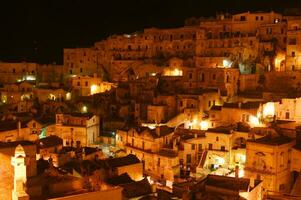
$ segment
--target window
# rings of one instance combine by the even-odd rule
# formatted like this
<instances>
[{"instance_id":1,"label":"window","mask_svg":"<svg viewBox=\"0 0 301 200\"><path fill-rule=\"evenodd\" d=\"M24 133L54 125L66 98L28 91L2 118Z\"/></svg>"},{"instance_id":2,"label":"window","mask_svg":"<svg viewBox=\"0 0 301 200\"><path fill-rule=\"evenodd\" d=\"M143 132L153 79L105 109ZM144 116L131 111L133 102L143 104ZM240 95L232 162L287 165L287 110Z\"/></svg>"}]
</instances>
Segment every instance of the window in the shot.
<instances>
[{"instance_id":1,"label":"window","mask_svg":"<svg viewBox=\"0 0 301 200\"><path fill-rule=\"evenodd\" d=\"M160 166L160 158L158 158L157 162L157 166Z\"/></svg>"},{"instance_id":2,"label":"window","mask_svg":"<svg viewBox=\"0 0 301 200\"><path fill-rule=\"evenodd\" d=\"M294 56L295 58L295 52L293 50L291 54L293 58Z\"/></svg>"},{"instance_id":3,"label":"window","mask_svg":"<svg viewBox=\"0 0 301 200\"><path fill-rule=\"evenodd\" d=\"M216 141L219 141L219 137L216 137Z\"/></svg>"},{"instance_id":4,"label":"window","mask_svg":"<svg viewBox=\"0 0 301 200\"><path fill-rule=\"evenodd\" d=\"M81 144L81 142L80 141L76 141L76 147L79 148L80 148Z\"/></svg>"},{"instance_id":5,"label":"window","mask_svg":"<svg viewBox=\"0 0 301 200\"><path fill-rule=\"evenodd\" d=\"M88 86L88 82L86 80L85 85L86 86Z\"/></svg>"},{"instance_id":6,"label":"window","mask_svg":"<svg viewBox=\"0 0 301 200\"><path fill-rule=\"evenodd\" d=\"M69 70L69 73L72 74L72 70Z\"/></svg>"},{"instance_id":7,"label":"window","mask_svg":"<svg viewBox=\"0 0 301 200\"><path fill-rule=\"evenodd\" d=\"M285 184L280 184L279 187L279 191L281 191L285 190Z\"/></svg>"},{"instance_id":8,"label":"window","mask_svg":"<svg viewBox=\"0 0 301 200\"><path fill-rule=\"evenodd\" d=\"M229 75L227 75L226 80L227 83L229 83Z\"/></svg>"},{"instance_id":9,"label":"window","mask_svg":"<svg viewBox=\"0 0 301 200\"><path fill-rule=\"evenodd\" d=\"M142 148L144 151L145 144L143 140L142 143Z\"/></svg>"},{"instance_id":10,"label":"window","mask_svg":"<svg viewBox=\"0 0 301 200\"><path fill-rule=\"evenodd\" d=\"M255 21L258 21L259 17L257 15L255 19L257 20Z\"/></svg>"},{"instance_id":11,"label":"window","mask_svg":"<svg viewBox=\"0 0 301 200\"><path fill-rule=\"evenodd\" d=\"M291 118L290 117L290 113L288 112L286 112L285 117L287 119Z\"/></svg>"},{"instance_id":12,"label":"window","mask_svg":"<svg viewBox=\"0 0 301 200\"><path fill-rule=\"evenodd\" d=\"M77 86L80 86L80 82L77 82Z\"/></svg>"},{"instance_id":13,"label":"window","mask_svg":"<svg viewBox=\"0 0 301 200\"><path fill-rule=\"evenodd\" d=\"M205 74L203 72L201 75L201 81L204 82L205 80Z\"/></svg>"},{"instance_id":14,"label":"window","mask_svg":"<svg viewBox=\"0 0 301 200\"><path fill-rule=\"evenodd\" d=\"M221 146L221 151L225 151L225 146Z\"/></svg>"},{"instance_id":15,"label":"window","mask_svg":"<svg viewBox=\"0 0 301 200\"><path fill-rule=\"evenodd\" d=\"M83 71L82 67L81 69L80 67L80 73L84 72Z\"/></svg>"},{"instance_id":16,"label":"window","mask_svg":"<svg viewBox=\"0 0 301 200\"><path fill-rule=\"evenodd\" d=\"M215 80L216 78L216 74L213 74L212 79Z\"/></svg>"},{"instance_id":17,"label":"window","mask_svg":"<svg viewBox=\"0 0 301 200\"><path fill-rule=\"evenodd\" d=\"M183 107L183 101L180 101L180 107Z\"/></svg>"},{"instance_id":18,"label":"window","mask_svg":"<svg viewBox=\"0 0 301 200\"><path fill-rule=\"evenodd\" d=\"M189 79L192 79L192 73L190 71L189 75Z\"/></svg>"},{"instance_id":19,"label":"window","mask_svg":"<svg viewBox=\"0 0 301 200\"><path fill-rule=\"evenodd\" d=\"M208 104L209 109L211 106L211 101L209 99Z\"/></svg>"},{"instance_id":20,"label":"window","mask_svg":"<svg viewBox=\"0 0 301 200\"><path fill-rule=\"evenodd\" d=\"M13 73L17 72L16 71L14 67L13 69Z\"/></svg>"},{"instance_id":21,"label":"window","mask_svg":"<svg viewBox=\"0 0 301 200\"><path fill-rule=\"evenodd\" d=\"M132 146L134 146L134 138L132 138Z\"/></svg>"},{"instance_id":22,"label":"window","mask_svg":"<svg viewBox=\"0 0 301 200\"><path fill-rule=\"evenodd\" d=\"M32 126L34 127L32 128L36 128L36 123L34 122Z\"/></svg>"},{"instance_id":23,"label":"window","mask_svg":"<svg viewBox=\"0 0 301 200\"><path fill-rule=\"evenodd\" d=\"M202 149L202 144L198 144L198 150L201 151Z\"/></svg>"},{"instance_id":24,"label":"window","mask_svg":"<svg viewBox=\"0 0 301 200\"><path fill-rule=\"evenodd\" d=\"M260 18L262 22L264 18L264 17L262 15Z\"/></svg>"},{"instance_id":25,"label":"window","mask_svg":"<svg viewBox=\"0 0 301 200\"><path fill-rule=\"evenodd\" d=\"M241 16L240 19L240 21L246 21L246 16Z\"/></svg>"},{"instance_id":26,"label":"window","mask_svg":"<svg viewBox=\"0 0 301 200\"><path fill-rule=\"evenodd\" d=\"M210 142L208 145L209 145L208 149L211 150L212 150L213 146Z\"/></svg>"},{"instance_id":27,"label":"window","mask_svg":"<svg viewBox=\"0 0 301 200\"><path fill-rule=\"evenodd\" d=\"M195 150L195 144L191 144L191 150Z\"/></svg>"},{"instance_id":28,"label":"window","mask_svg":"<svg viewBox=\"0 0 301 200\"><path fill-rule=\"evenodd\" d=\"M186 163L189 164L191 163L191 154L187 154L186 157Z\"/></svg>"}]
</instances>

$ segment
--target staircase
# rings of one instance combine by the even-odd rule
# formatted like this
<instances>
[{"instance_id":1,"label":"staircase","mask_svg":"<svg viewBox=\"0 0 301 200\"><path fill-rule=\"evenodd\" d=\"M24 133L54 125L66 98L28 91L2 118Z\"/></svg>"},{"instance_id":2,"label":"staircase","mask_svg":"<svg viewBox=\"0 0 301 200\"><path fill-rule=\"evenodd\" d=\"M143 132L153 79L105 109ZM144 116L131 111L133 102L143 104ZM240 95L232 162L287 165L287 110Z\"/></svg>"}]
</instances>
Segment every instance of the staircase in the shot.
<instances>
[{"instance_id":1,"label":"staircase","mask_svg":"<svg viewBox=\"0 0 301 200\"><path fill-rule=\"evenodd\" d=\"M197 167L198 168L203 168L207 157L208 151L207 150L203 150L201 158Z\"/></svg>"}]
</instances>

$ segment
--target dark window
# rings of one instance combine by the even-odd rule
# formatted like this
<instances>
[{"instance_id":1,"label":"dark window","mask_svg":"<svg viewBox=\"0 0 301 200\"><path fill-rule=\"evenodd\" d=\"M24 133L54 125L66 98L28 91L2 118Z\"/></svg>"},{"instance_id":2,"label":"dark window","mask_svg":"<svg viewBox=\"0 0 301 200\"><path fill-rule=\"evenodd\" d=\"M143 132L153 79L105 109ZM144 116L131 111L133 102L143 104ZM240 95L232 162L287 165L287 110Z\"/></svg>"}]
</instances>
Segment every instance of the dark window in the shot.
<instances>
[{"instance_id":1,"label":"dark window","mask_svg":"<svg viewBox=\"0 0 301 200\"><path fill-rule=\"evenodd\" d=\"M201 75L201 81L204 82L205 80L205 74L203 72Z\"/></svg>"},{"instance_id":2,"label":"dark window","mask_svg":"<svg viewBox=\"0 0 301 200\"><path fill-rule=\"evenodd\" d=\"M80 148L81 144L81 142L80 141L76 141L76 147L79 148Z\"/></svg>"},{"instance_id":3,"label":"dark window","mask_svg":"<svg viewBox=\"0 0 301 200\"><path fill-rule=\"evenodd\" d=\"M288 119L290 118L290 113L288 112L286 112L285 118Z\"/></svg>"},{"instance_id":4,"label":"dark window","mask_svg":"<svg viewBox=\"0 0 301 200\"><path fill-rule=\"evenodd\" d=\"M219 141L219 137L216 137L216 141Z\"/></svg>"},{"instance_id":5,"label":"dark window","mask_svg":"<svg viewBox=\"0 0 301 200\"><path fill-rule=\"evenodd\" d=\"M198 144L198 150L201 151L202 149L202 144Z\"/></svg>"},{"instance_id":6,"label":"dark window","mask_svg":"<svg viewBox=\"0 0 301 200\"><path fill-rule=\"evenodd\" d=\"M210 142L209 144L209 148L208 146L209 150L212 150L213 146Z\"/></svg>"},{"instance_id":7,"label":"dark window","mask_svg":"<svg viewBox=\"0 0 301 200\"><path fill-rule=\"evenodd\" d=\"M16 71L14 67L13 69L13 73L17 72Z\"/></svg>"},{"instance_id":8,"label":"dark window","mask_svg":"<svg viewBox=\"0 0 301 200\"><path fill-rule=\"evenodd\" d=\"M77 86L80 86L80 82L77 82Z\"/></svg>"},{"instance_id":9,"label":"dark window","mask_svg":"<svg viewBox=\"0 0 301 200\"><path fill-rule=\"evenodd\" d=\"M213 74L212 79L215 80L216 78L216 74Z\"/></svg>"},{"instance_id":10,"label":"dark window","mask_svg":"<svg viewBox=\"0 0 301 200\"><path fill-rule=\"evenodd\" d=\"M186 157L186 163L189 164L191 163L191 154L187 154Z\"/></svg>"},{"instance_id":11,"label":"dark window","mask_svg":"<svg viewBox=\"0 0 301 200\"><path fill-rule=\"evenodd\" d=\"M160 166L160 158L158 158L157 162L157 166Z\"/></svg>"},{"instance_id":12,"label":"dark window","mask_svg":"<svg viewBox=\"0 0 301 200\"><path fill-rule=\"evenodd\" d=\"M86 86L88 86L88 82L86 80L85 85Z\"/></svg>"},{"instance_id":13,"label":"dark window","mask_svg":"<svg viewBox=\"0 0 301 200\"><path fill-rule=\"evenodd\" d=\"M241 16L240 19L240 21L246 21L246 16Z\"/></svg>"},{"instance_id":14,"label":"dark window","mask_svg":"<svg viewBox=\"0 0 301 200\"><path fill-rule=\"evenodd\" d=\"M189 79L192 79L192 73L189 73Z\"/></svg>"},{"instance_id":15,"label":"dark window","mask_svg":"<svg viewBox=\"0 0 301 200\"><path fill-rule=\"evenodd\" d=\"M225 146L221 146L221 151L225 151Z\"/></svg>"},{"instance_id":16,"label":"dark window","mask_svg":"<svg viewBox=\"0 0 301 200\"><path fill-rule=\"evenodd\" d=\"M81 69L80 67L80 73L84 72L83 71L82 67Z\"/></svg>"},{"instance_id":17,"label":"dark window","mask_svg":"<svg viewBox=\"0 0 301 200\"><path fill-rule=\"evenodd\" d=\"M261 19L261 22L264 18L262 15L260 19Z\"/></svg>"},{"instance_id":18,"label":"dark window","mask_svg":"<svg viewBox=\"0 0 301 200\"><path fill-rule=\"evenodd\" d=\"M295 57L295 52L293 51L292 53L292 57Z\"/></svg>"},{"instance_id":19,"label":"dark window","mask_svg":"<svg viewBox=\"0 0 301 200\"><path fill-rule=\"evenodd\" d=\"M192 150L195 150L195 144L192 144L191 147Z\"/></svg>"},{"instance_id":20,"label":"dark window","mask_svg":"<svg viewBox=\"0 0 301 200\"><path fill-rule=\"evenodd\" d=\"M279 190L282 191L285 189L285 184L281 184L280 186L279 184Z\"/></svg>"}]
</instances>

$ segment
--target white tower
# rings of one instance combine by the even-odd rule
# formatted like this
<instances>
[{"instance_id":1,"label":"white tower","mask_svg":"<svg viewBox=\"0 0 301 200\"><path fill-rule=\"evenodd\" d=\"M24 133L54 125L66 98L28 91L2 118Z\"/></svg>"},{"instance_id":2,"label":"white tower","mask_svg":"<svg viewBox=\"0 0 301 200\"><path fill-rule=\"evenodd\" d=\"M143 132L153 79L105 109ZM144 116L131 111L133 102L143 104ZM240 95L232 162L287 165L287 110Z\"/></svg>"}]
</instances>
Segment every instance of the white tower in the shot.
<instances>
[{"instance_id":1,"label":"white tower","mask_svg":"<svg viewBox=\"0 0 301 200\"><path fill-rule=\"evenodd\" d=\"M12 193L12 200L29 200L29 195L25 192L26 176L26 168L25 159L26 157L25 152L22 146L20 145L18 145L15 150L15 154L12 158L11 163L14 167L14 187Z\"/></svg>"}]
</instances>

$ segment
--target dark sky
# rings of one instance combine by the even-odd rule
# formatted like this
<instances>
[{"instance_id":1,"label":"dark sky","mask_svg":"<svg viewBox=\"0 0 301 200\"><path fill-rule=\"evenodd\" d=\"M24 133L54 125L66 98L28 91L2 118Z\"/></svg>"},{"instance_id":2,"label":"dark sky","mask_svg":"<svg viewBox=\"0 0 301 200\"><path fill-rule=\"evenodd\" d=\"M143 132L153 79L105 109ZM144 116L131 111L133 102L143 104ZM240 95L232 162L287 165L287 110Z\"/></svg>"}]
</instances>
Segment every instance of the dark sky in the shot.
<instances>
[{"instance_id":1,"label":"dark sky","mask_svg":"<svg viewBox=\"0 0 301 200\"><path fill-rule=\"evenodd\" d=\"M102 39L113 33L130 33L144 28L153 26L160 27L177 27L183 25L184 19L193 16L210 16L221 11L227 12L256 11L254 10L268 11L272 10L281 11L286 8L292 8L301 7L301 0L0 0L0 60L7 61L34 61L42 63L62 63L62 49L65 47L80 47L91 46L94 42Z\"/></svg>"}]
</instances>

